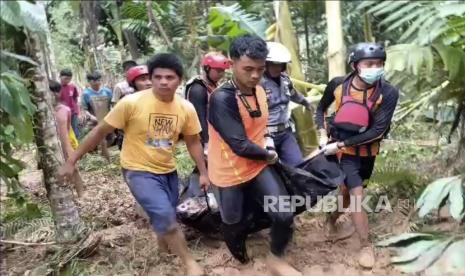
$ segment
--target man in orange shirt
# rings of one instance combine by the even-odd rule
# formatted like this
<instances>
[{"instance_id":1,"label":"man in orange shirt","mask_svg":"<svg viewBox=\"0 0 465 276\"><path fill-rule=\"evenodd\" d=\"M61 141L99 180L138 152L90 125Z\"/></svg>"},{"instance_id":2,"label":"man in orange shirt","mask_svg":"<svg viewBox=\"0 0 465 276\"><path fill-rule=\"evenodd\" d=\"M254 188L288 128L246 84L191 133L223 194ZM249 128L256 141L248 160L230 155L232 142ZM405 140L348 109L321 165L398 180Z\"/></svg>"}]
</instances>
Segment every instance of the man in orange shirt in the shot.
<instances>
[{"instance_id":1,"label":"man in orange shirt","mask_svg":"<svg viewBox=\"0 0 465 276\"><path fill-rule=\"evenodd\" d=\"M229 54L232 60L233 78L221 86L212 93L209 103L209 146L208 153L209 175L210 179L215 186L215 194L218 202L223 223L223 232L225 241L230 251L236 259L244 263L248 261L245 243L247 226L244 222L247 215L245 203L252 200L264 206L264 198L268 196L275 197L288 195L284 185L276 176L269 166L277 161L278 157L274 150L266 148L266 138L268 115L268 110L265 91L258 85L263 75L265 68L265 63L268 52L266 42L257 36L245 35L235 39L231 45ZM302 275L282 259L284 251L292 236L293 212L280 210L266 212L272 222L271 231L271 253L268 259L268 266L275 275Z\"/></svg>"}]
</instances>

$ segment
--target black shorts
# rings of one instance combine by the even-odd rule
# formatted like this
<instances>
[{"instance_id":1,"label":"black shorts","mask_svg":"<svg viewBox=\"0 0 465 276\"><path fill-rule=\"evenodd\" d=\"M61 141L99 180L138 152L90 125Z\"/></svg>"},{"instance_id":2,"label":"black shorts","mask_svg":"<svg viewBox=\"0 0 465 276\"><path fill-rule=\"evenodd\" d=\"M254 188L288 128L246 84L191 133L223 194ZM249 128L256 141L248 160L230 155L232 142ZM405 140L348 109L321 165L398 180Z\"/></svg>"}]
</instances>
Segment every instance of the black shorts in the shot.
<instances>
[{"instance_id":1,"label":"black shorts","mask_svg":"<svg viewBox=\"0 0 465 276\"><path fill-rule=\"evenodd\" d=\"M343 154L340 160L337 159L336 154L327 159L338 163L343 171L346 175L345 184L349 189L355 188L361 186L366 187L363 184L364 180L368 180L371 176L373 171L376 157L365 157L350 155Z\"/></svg>"}]
</instances>

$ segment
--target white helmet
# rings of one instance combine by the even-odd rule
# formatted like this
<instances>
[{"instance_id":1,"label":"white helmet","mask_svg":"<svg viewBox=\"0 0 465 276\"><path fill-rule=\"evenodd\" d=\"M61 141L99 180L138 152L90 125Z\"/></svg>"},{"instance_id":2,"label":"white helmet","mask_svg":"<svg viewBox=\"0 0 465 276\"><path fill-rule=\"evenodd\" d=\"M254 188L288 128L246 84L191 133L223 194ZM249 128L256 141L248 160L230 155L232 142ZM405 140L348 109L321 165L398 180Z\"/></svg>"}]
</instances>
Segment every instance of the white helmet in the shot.
<instances>
[{"instance_id":1,"label":"white helmet","mask_svg":"<svg viewBox=\"0 0 465 276\"><path fill-rule=\"evenodd\" d=\"M267 46L269 51L266 61L277 63L290 63L291 61L291 54L287 48L282 44L277 42L267 42Z\"/></svg>"}]
</instances>

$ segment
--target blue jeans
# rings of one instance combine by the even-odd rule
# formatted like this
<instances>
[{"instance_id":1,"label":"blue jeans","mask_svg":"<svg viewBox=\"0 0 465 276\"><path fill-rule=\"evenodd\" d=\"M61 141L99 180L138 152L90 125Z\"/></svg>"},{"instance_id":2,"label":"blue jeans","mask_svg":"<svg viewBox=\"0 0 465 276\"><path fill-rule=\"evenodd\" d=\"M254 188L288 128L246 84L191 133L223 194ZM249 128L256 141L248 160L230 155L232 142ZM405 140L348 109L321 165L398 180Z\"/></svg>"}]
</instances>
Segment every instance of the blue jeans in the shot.
<instances>
[{"instance_id":1,"label":"blue jeans","mask_svg":"<svg viewBox=\"0 0 465 276\"><path fill-rule=\"evenodd\" d=\"M152 227L156 233L162 235L173 229L176 225L176 208L178 201L179 194L178 185L178 177L176 171L166 174L158 174L141 171L136 171L123 169L123 176L132 194L147 214L149 216Z\"/></svg>"},{"instance_id":2,"label":"blue jeans","mask_svg":"<svg viewBox=\"0 0 465 276\"><path fill-rule=\"evenodd\" d=\"M71 119L71 126L77 139L81 138L80 137L79 121L78 116L77 114L72 114Z\"/></svg>"},{"instance_id":3,"label":"blue jeans","mask_svg":"<svg viewBox=\"0 0 465 276\"><path fill-rule=\"evenodd\" d=\"M303 159L302 153L295 137L290 128L283 131L271 134L275 145L276 151L281 161L285 164L294 167L301 163Z\"/></svg>"}]
</instances>

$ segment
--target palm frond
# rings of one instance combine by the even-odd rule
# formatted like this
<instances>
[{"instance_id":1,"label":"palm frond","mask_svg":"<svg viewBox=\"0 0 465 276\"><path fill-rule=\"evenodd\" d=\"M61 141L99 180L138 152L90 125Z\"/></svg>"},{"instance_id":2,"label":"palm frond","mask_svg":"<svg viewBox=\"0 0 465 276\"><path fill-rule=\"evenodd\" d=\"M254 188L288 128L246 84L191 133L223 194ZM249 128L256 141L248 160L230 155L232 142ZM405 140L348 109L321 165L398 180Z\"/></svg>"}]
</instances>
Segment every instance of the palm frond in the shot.
<instances>
[{"instance_id":1,"label":"palm frond","mask_svg":"<svg viewBox=\"0 0 465 276\"><path fill-rule=\"evenodd\" d=\"M430 44L438 38L447 33L454 32L454 28L449 23L450 19L456 17L462 17L465 12L465 4L455 1L383 1L375 4L369 0L372 6L366 12L378 16L385 17L380 23L381 26L389 26L385 31L390 31L399 28L403 28L403 34L398 41L403 42L414 42L420 45ZM359 7L359 9L364 9L370 6L365 0ZM458 35L455 32L455 37Z\"/></svg>"}]
</instances>

